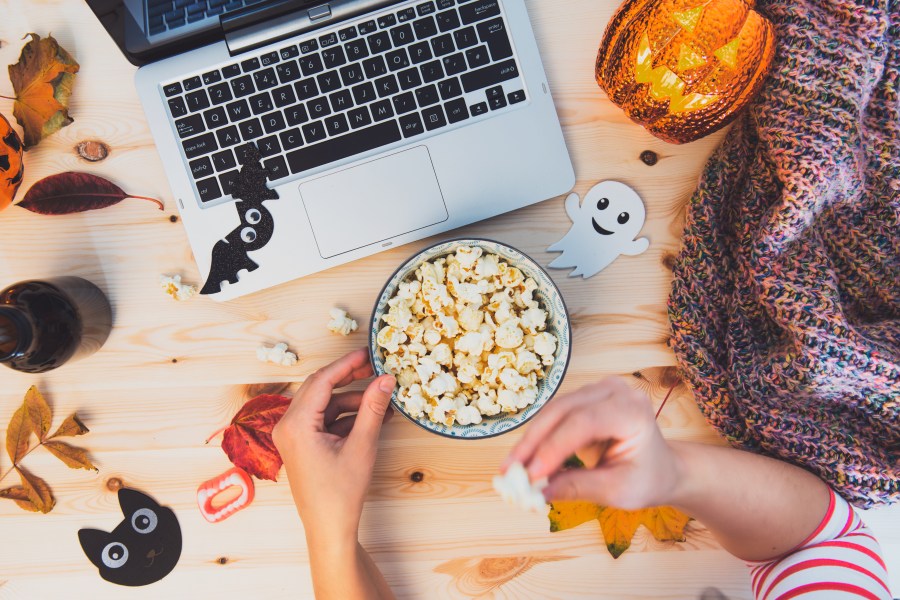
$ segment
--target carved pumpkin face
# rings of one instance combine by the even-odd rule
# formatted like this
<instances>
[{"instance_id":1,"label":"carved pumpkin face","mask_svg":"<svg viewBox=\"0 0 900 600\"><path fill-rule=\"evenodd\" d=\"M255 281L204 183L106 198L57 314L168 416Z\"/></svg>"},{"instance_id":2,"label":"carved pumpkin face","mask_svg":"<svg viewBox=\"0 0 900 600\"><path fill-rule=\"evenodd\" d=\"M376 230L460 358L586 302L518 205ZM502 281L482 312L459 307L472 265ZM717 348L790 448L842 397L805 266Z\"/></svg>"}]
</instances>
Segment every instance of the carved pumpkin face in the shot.
<instances>
[{"instance_id":1,"label":"carved pumpkin face","mask_svg":"<svg viewBox=\"0 0 900 600\"><path fill-rule=\"evenodd\" d=\"M22 162L23 148L20 138L3 115L0 115L0 211L10 205L22 181L24 174L24 167Z\"/></svg>"},{"instance_id":2,"label":"carved pumpkin face","mask_svg":"<svg viewBox=\"0 0 900 600\"><path fill-rule=\"evenodd\" d=\"M683 143L695 140L723 127L751 100L761 86L774 54L774 29L771 23L753 10L753 0L626 0L608 24L596 61L596 80L612 101L623 109L630 118L647 128L655 136L673 143Z\"/></svg>"}]
</instances>

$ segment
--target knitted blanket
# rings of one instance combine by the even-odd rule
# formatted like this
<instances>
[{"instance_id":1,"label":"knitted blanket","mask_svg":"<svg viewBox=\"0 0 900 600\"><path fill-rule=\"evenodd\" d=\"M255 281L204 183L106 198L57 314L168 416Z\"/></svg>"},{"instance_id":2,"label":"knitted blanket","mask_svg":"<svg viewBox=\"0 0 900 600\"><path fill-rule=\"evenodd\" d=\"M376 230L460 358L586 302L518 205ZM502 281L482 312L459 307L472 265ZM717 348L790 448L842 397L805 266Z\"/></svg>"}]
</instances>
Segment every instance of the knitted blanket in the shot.
<instances>
[{"instance_id":1,"label":"knitted blanket","mask_svg":"<svg viewBox=\"0 0 900 600\"><path fill-rule=\"evenodd\" d=\"M856 506L867 507L900 501L900 96L900 2L893 0L760 0L757 9L775 23L778 39L773 69L755 105L739 119L706 167L689 207L669 305L673 347L681 368L709 422L736 445L800 465L819 475Z\"/></svg>"}]
</instances>

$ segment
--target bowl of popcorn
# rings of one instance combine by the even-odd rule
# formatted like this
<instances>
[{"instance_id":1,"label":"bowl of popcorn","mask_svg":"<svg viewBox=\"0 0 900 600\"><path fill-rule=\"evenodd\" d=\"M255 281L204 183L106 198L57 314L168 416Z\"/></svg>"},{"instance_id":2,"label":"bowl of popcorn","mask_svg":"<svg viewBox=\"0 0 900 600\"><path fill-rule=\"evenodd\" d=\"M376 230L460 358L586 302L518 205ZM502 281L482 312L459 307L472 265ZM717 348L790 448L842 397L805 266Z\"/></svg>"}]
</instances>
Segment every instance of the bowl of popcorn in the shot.
<instances>
[{"instance_id":1,"label":"bowl of popcorn","mask_svg":"<svg viewBox=\"0 0 900 600\"><path fill-rule=\"evenodd\" d=\"M510 246L486 239L457 239L433 245L404 262L388 281L377 299L370 325L370 353L376 374L392 373L399 382L391 402L402 413L421 427L442 435L470 439L491 437L513 429L531 418L554 395L566 372L571 348L569 316L562 297L549 275L532 259Z\"/></svg>"}]
</instances>

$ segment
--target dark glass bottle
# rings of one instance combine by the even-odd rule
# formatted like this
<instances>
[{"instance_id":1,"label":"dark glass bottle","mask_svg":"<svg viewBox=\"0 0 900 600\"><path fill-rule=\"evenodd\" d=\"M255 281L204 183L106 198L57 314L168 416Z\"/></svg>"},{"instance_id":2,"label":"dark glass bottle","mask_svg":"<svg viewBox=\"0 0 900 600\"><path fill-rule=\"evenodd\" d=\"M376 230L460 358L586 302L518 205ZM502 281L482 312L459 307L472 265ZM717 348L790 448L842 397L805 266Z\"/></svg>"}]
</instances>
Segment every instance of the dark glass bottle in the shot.
<instances>
[{"instance_id":1,"label":"dark glass bottle","mask_svg":"<svg viewBox=\"0 0 900 600\"><path fill-rule=\"evenodd\" d=\"M0 362L18 371L38 373L56 368L69 361L80 359L98 350L108 338L112 323L112 312L108 300L101 290L89 281L74 276L65 276L44 280L32 280L20 282L0 291Z\"/></svg>"}]
</instances>

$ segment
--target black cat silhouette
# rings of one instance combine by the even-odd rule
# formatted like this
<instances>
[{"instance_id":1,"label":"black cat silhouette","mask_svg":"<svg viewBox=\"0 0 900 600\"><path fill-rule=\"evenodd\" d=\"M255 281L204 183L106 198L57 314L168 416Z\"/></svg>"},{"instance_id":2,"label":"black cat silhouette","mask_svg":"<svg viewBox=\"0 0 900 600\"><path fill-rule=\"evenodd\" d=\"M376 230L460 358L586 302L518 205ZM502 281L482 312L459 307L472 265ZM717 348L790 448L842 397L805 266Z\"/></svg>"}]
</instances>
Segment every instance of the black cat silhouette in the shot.
<instances>
[{"instance_id":1,"label":"black cat silhouette","mask_svg":"<svg viewBox=\"0 0 900 600\"><path fill-rule=\"evenodd\" d=\"M117 496L125 519L111 532L93 529L80 529L78 535L82 548L92 563L97 567L102 578L117 585L134 586L148 585L160 580L172 571L181 556L182 538L180 526L172 509L161 506L151 498L136 490L121 487Z\"/></svg>"}]
</instances>

